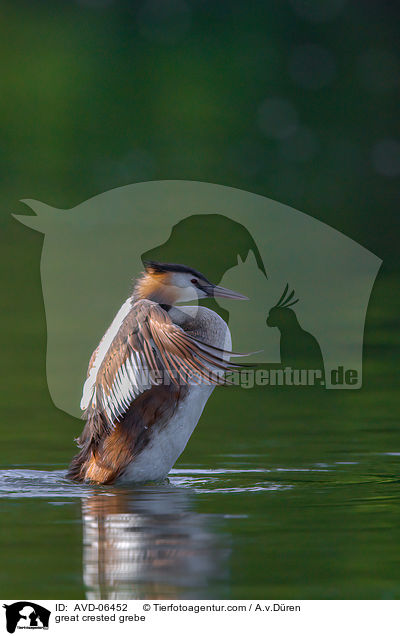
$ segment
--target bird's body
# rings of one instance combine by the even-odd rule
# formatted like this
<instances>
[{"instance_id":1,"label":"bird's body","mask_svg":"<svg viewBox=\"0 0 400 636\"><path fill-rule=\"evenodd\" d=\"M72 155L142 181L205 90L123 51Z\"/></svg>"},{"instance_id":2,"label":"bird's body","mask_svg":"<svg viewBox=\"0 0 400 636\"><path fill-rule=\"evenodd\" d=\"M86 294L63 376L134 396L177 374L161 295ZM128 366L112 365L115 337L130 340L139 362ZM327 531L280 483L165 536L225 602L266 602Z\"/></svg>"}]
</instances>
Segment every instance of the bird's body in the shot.
<instances>
[{"instance_id":1,"label":"bird's body","mask_svg":"<svg viewBox=\"0 0 400 636\"><path fill-rule=\"evenodd\" d=\"M229 329L220 316L207 308L195 306L175 307L172 303L209 295L223 295L233 298L245 298L240 295L213 285L198 272L184 266L151 263L146 268L146 272L137 284L133 295L125 301L91 358L81 403L87 422L78 443L82 450L72 460L68 473L71 479L96 483L111 483L117 480L141 482L161 479L166 476L184 449L216 384L224 383L221 373L234 365L229 364L231 341Z\"/></svg>"},{"instance_id":2,"label":"bird's body","mask_svg":"<svg viewBox=\"0 0 400 636\"><path fill-rule=\"evenodd\" d=\"M161 479L167 475L183 451L199 420L205 405L216 385L205 383L197 385L181 386L174 410L170 417L155 422L155 427L148 443L135 459L126 468L119 481L131 481L138 482ZM203 307L185 306L178 309L173 307L168 312L174 324L178 324L184 331L203 341L220 348L229 349L231 340L229 330L225 322L215 312ZM167 402L174 400L175 395L172 387L172 395L159 394L159 399ZM192 329L196 326L196 334Z\"/></svg>"}]
</instances>

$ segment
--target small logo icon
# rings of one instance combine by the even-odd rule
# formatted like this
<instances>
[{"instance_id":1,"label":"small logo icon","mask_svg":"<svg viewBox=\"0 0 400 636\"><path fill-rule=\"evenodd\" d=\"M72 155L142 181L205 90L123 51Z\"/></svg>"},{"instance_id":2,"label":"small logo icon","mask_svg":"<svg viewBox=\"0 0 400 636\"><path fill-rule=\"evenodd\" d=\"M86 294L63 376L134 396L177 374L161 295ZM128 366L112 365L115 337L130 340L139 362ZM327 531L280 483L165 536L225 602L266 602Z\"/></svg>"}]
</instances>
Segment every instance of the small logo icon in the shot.
<instances>
[{"instance_id":1,"label":"small logo icon","mask_svg":"<svg viewBox=\"0 0 400 636\"><path fill-rule=\"evenodd\" d=\"M5 604L3 606L6 611L6 623L7 631L12 634L17 629L48 629L49 619L51 612L47 609L37 604L30 601L21 601L9 605Z\"/></svg>"}]
</instances>

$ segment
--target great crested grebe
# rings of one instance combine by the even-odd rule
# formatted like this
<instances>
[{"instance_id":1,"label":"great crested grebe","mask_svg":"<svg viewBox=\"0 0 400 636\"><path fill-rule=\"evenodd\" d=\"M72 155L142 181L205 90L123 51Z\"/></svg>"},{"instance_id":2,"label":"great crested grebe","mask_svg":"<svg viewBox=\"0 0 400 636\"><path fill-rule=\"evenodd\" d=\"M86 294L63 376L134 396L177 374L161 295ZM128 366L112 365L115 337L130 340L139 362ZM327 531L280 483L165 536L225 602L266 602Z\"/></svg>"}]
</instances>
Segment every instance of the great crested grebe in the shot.
<instances>
[{"instance_id":1,"label":"great crested grebe","mask_svg":"<svg viewBox=\"0 0 400 636\"><path fill-rule=\"evenodd\" d=\"M247 300L245 296L213 284L201 273L184 265L148 261L141 276L136 282L132 296L125 301L91 357L81 402L87 424L77 441L81 450L72 460L67 475L71 480L108 485L116 480L139 482L162 479L167 475L182 452L195 428L208 398L216 385L225 383L223 372L241 365L230 364L231 348L231 337L227 324L217 313L199 306L174 307L175 303L208 297L220 297Z\"/></svg>"}]
</instances>

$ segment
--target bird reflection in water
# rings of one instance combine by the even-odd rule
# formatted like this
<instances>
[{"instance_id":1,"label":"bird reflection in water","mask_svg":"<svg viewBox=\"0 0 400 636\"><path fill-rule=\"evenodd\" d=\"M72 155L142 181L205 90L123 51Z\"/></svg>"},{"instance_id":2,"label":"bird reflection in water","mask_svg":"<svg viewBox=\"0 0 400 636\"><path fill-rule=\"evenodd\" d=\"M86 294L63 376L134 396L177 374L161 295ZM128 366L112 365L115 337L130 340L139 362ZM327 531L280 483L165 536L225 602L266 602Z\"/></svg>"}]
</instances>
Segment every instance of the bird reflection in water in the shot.
<instances>
[{"instance_id":1,"label":"bird reflection in water","mask_svg":"<svg viewBox=\"0 0 400 636\"><path fill-rule=\"evenodd\" d=\"M222 598L227 580L228 560L230 552L229 537L217 530L218 519L215 515L201 514L191 510L191 490L164 485L157 488L143 487L139 490L131 491L113 489L107 493L97 493L83 500L83 576L88 599L113 599Z\"/></svg>"}]
</instances>

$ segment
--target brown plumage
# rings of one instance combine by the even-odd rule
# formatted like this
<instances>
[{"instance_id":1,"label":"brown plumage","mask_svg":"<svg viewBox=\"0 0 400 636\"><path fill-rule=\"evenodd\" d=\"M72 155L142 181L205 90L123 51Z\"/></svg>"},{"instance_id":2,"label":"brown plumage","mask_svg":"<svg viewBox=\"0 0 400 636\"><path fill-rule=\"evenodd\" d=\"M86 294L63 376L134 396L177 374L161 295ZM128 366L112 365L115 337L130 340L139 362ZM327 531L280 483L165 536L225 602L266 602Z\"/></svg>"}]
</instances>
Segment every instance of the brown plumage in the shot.
<instances>
[{"instance_id":1,"label":"brown plumage","mask_svg":"<svg viewBox=\"0 0 400 636\"><path fill-rule=\"evenodd\" d=\"M205 342L199 330L199 321L192 316L189 320L184 312L175 313L175 320L179 321L183 313L182 325L174 323L168 310L173 303L188 296L188 287L201 297L217 290L235 296L234 292L216 287L195 270L177 265L150 264L136 286L133 296L124 303L109 329L91 357L81 405L85 412L86 425L78 441L81 451L73 458L67 474L73 480L108 484L120 477L150 443L154 446L158 435L172 420L180 404L188 397L190 386L203 385L209 386L226 383L222 372L237 367L226 360L231 353L211 342ZM210 320L213 325L223 320L211 312Z\"/></svg>"},{"instance_id":2,"label":"brown plumage","mask_svg":"<svg viewBox=\"0 0 400 636\"><path fill-rule=\"evenodd\" d=\"M174 411L186 388L177 386L172 383L168 385L161 385L147 390L135 400L122 420L108 436L99 437L96 444L93 428L93 422L89 420L81 437L78 442L84 445L80 453L72 459L68 474L69 478L78 481L87 481L106 484L113 483L137 454L141 452L149 442L151 434L155 427L162 428Z\"/></svg>"}]
</instances>

